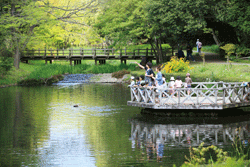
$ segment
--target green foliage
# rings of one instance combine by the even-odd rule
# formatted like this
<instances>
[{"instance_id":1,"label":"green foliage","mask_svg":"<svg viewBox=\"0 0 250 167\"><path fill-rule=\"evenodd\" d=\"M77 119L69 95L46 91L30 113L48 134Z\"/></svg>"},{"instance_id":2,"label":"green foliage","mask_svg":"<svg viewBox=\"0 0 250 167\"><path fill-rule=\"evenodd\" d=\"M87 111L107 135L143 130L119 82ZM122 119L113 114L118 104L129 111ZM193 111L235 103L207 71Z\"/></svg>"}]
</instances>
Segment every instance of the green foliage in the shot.
<instances>
[{"instance_id":1,"label":"green foliage","mask_svg":"<svg viewBox=\"0 0 250 167\"><path fill-rule=\"evenodd\" d=\"M113 65L109 64L105 64L103 65L93 66L85 71L88 71L95 74L100 73L111 73L123 70L126 69L124 70L128 70L132 71L136 69L136 65L134 64L124 65L126 64Z\"/></svg>"},{"instance_id":2,"label":"green foliage","mask_svg":"<svg viewBox=\"0 0 250 167\"><path fill-rule=\"evenodd\" d=\"M223 152L223 150L218 148L218 147L212 145L207 147L203 147L204 143L201 143L198 148L191 148L190 146L190 157L184 157L189 161L184 163L190 166L194 165L205 164L210 164L214 162L215 161L219 163L225 162L228 157L227 154L227 152Z\"/></svg>"},{"instance_id":3,"label":"green foliage","mask_svg":"<svg viewBox=\"0 0 250 167\"><path fill-rule=\"evenodd\" d=\"M245 160L244 159L244 158L237 159L234 157L228 157L223 163L217 162L210 164L204 165L202 166L211 167L245 167L249 165L250 165L250 162ZM180 167L200 167L201 165L196 164L198 165L196 165L184 164Z\"/></svg>"},{"instance_id":4,"label":"green foliage","mask_svg":"<svg viewBox=\"0 0 250 167\"><path fill-rule=\"evenodd\" d=\"M208 44L207 46L203 46L202 48L202 52L216 53L219 54L220 53L220 49L218 45L211 45L209 46ZM192 49L194 50L198 49L196 48L196 47Z\"/></svg>"},{"instance_id":5,"label":"green foliage","mask_svg":"<svg viewBox=\"0 0 250 167\"><path fill-rule=\"evenodd\" d=\"M82 73L90 66L86 64L76 65L78 66L61 65L55 64L51 64L49 65L43 65L39 68L31 73L27 78L28 79L33 79L48 78L54 75L69 73L71 74Z\"/></svg>"},{"instance_id":6,"label":"green foliage","mask_svg":"<svg viewBox=\"0 0 250 167\"><path fill-rule=\"evenodd\" d=\"M224 51L228 54L226 55L229 56L233 53L235 53L236 49L236 46L233 44L226 44L226 45L219 47L224 50L226 50Z\"/></svg>"},{"instance_id":7,"label":"green foliage","mask_svg":"<svg viewBox=\"0 0 250 167\"><path fill-rule=\"evenodd\" d=\"M12 67L13 66L13 62L12 53L4 47L4 48L1 49L0 56L1 56L0 59L0 70L2 75L5 75Z\"/></svg>"}]
</instances>

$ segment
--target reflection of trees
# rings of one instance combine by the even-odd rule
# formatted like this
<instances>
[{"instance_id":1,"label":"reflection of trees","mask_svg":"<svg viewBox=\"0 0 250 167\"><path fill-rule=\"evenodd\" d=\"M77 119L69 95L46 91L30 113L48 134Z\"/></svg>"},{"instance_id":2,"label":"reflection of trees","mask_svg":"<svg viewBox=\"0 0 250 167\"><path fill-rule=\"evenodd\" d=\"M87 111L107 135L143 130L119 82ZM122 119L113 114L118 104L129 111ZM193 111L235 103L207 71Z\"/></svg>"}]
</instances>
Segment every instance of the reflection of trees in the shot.
<instances>
[{"instance_id":1,"label":"reflection of trees","mask_svg":"<svg viewBox=\"0 0 250 167\"><path fill-rule=\"evenodd\" d=\"M44 136L49 136L47 135L48 129L48 118L47 105L50 98L47 93L48 89L44 87L33 87L29 88L23 87L11 87L4 90L2 90L6 96L0 96L0 107L1 105L0 112L2 113L0 116L0 120L5 120L4 124L0 124L0 141L1 156L0 165L13 166L21 166L21 163L24 163L24 158L28 161L37 161L37 157L29 155L35 155L37 147L39 147L39 141L44 139ZM27 158L24 157L27 156Z\"/></svg>"},{"instance_id":2,"label":"reflection of trees","mask_svg":"<svg viewBox=\"0 0 250 167\"><path fill-rule=\"evenodd\" d=\"M157 155L157 160L161 160L164 155L164 151L161 150L181 148L180 147L186 148L190 146L197 146L203 142L207 145L231 145L235 137L239 136L240 140L244 140L245 141L250 139L250 131L249 127L250 125L250 121L248 121L237 123L225 124L227 125L219 124L207 124L203 125L195 124L180 125L168 124L149 124L135 120L131 121L131 132L132 148L135 148L136 145L138 149L142 149L145 147L148 155L148 159L152 159L151 151Z\"/></svg>"}]
</instances>

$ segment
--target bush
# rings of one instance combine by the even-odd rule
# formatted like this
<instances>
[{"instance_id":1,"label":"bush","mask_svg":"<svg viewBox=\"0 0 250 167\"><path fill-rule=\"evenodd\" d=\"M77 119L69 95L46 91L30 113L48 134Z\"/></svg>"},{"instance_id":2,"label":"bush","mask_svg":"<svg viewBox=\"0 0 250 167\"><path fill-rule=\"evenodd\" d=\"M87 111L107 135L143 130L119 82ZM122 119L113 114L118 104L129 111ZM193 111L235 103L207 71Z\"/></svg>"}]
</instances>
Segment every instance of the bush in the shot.
<instances>
[{"instance_id":1,"label":"bush","mask_svg":"<svg viewBox=\"0 0 250 167\"><path fill-rule=\"evenodd\" d=\"M201 143L199 147L197 148L190 148L189 153L190 151L190 156L189 158L185 157L188 161L184 163L190 166L196 165L209 164L213 163L215 161L219 163L225 162L226 161L228 157L227 152L223 152L223 150L218 148L217 147L212 145L207 147L203 147L204 143L205 142Z\"/></svg>"},{"instance_id":2,"label":"bush","mask_svg":"<svg viewBox=\"0 0 250 167\"><path fill-rule=\"evenodd\" d=\"M0 52L1 57L0 58L0 71L2 75L5 75L13 66L13 61L12 54L9 50L3 49Z\"/></svg>"},{"instance_id":3,"label":"bush","mask_svg":"<svg viewBox=\"0 0 250 167\"><path fill-rule=\"evenodd\" d=\"M162 66L162 70L166 72L166 73L179 72L185 72L191 69L192 69L189 65L189 61L187 61L185 62L183 58L179 59L175 56L173 57L172 57L170 61L166 63L165 62Z\"/></svg>"},{"instance_id":4,"label":"bush","mask_svg":"<svg viewBox=\"0 0 250 167\"><path fill-rule=\"evenodd\" d=\"M130 74L130 71L128 71L124 69L123 70L116 72L112 73L112 77L118 78L122 78L125 74Z\"/></svg>"}]
</instances>

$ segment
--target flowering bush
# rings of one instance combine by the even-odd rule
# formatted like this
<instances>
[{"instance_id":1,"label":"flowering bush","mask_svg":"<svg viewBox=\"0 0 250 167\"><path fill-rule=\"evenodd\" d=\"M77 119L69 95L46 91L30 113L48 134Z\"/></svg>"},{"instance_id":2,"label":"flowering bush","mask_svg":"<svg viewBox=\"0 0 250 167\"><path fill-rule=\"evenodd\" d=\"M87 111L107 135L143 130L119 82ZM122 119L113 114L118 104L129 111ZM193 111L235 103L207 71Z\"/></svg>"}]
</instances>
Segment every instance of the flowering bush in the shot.
<instances>
[{"instance_id":1,"label":"flowering bush","mask_svg":"<svg viewBox=\"0 0 250 167\"><path fill-rule=\"evenodd\" d=\"M162 67L162 71L163 69L166 73L179 72L185 72L189 70L194 68L193 67L191 68L189 65L189 61L187 61L185 62L183 58L178 59L175 55L174 58L173 56L169 62L163 64Z\"/></svg>"}]
</instances>

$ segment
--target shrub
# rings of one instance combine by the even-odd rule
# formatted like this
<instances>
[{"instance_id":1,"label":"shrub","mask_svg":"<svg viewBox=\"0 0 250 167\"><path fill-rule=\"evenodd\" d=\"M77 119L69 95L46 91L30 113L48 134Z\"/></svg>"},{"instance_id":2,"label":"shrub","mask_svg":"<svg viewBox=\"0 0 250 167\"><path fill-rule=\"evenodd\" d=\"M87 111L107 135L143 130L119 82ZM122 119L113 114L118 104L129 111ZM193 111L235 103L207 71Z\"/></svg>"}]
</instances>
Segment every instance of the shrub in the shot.
<instances>
[{"instance_id":1,"label":"shrub","mask_svg":"<svg viewBox=\"0 0 250 167\"><path fill-rule=\"evenodd\" d=\"M165 62L162 66L162 70L166 72L166 73L179 72L185 72L191 69L192 69L189 65L189 61L187 61L185 62L183 58L179 59L175 56L173 57L172 57L170 61L166 63Z\"/></svg>"},{"instance_id":2,"label":"shrub","mask_svg":"<svg viewBox=\"0 0 250 167\"><path fill-rule=\"evenodd\" d=\"M217 147L212 145L207 147L203 147L204 143L205 142L201 143L199 147L197 148L190 148L189 153L190 151L190 158L185 157L188 161L184 163L190 166L200 164L210 164L216 161L219 163L225 162L226 161L228 157L227 152L223 152L223 150Z\"/></svg>"},{"instance_id":3,"label":"shrub","mask_svg":"<svg viewBox=\"0 0 250 167\"><path fill-rule=\"evenodd\" d=\"M118 78L122 78L125 74L130 74L130 71L128 71L124 69L123 70L116 72L112 73L112 77Z\"/></svg>"}]
</instances>

